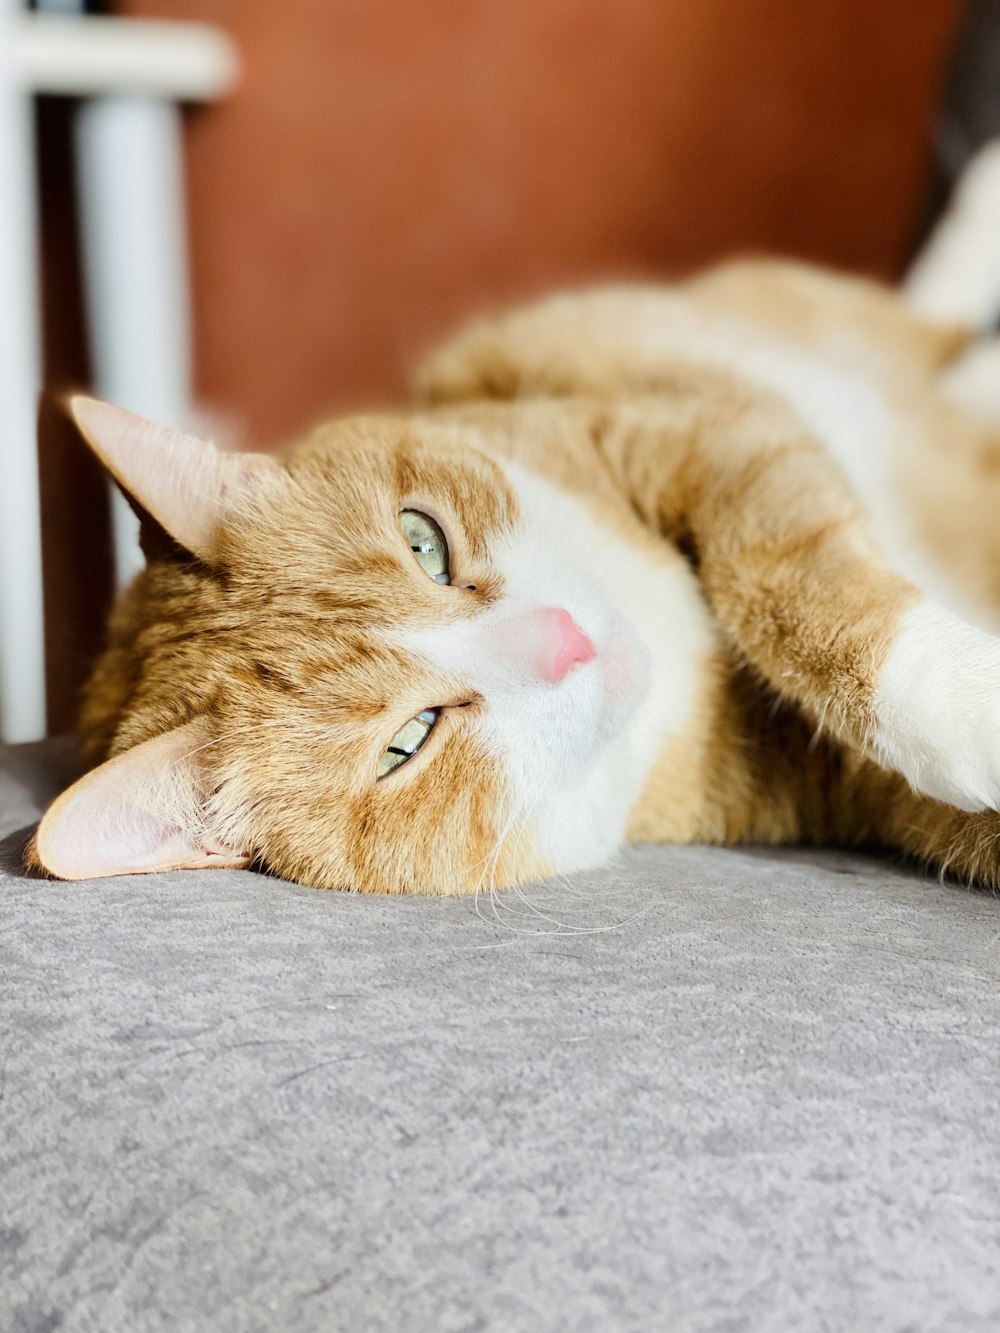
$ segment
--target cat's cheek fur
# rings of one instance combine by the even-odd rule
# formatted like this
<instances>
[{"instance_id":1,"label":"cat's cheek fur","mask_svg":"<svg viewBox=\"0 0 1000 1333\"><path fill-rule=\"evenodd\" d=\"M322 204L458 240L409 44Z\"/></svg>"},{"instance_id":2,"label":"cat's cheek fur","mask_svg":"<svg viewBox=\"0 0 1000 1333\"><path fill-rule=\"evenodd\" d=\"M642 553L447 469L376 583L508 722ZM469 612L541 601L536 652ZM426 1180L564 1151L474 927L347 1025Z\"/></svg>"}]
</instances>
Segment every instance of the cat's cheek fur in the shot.
<instances>
[{"instance_id":1,"label":"cat's cheek fur","mask_svg":"<svg viewBox=\"0 0 1000 1333\"><path fill-rule=\"evenodd\" d=\"M879 763L902 774L915 790L969 812L1000 808L1000 639L965 623L939 606L925 602L907 612L883 668L874 702L877 727L872 748Z\"/></svg>"}]
</instances>

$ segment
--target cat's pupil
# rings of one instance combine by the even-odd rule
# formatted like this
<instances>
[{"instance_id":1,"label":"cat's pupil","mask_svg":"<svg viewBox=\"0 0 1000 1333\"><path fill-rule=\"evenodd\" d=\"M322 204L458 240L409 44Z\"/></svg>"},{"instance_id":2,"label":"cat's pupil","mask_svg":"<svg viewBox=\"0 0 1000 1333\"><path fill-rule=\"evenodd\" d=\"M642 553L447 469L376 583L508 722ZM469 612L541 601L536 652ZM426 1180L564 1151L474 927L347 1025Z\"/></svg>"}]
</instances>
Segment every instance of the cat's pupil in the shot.
<instances>
[{"instance_id":1,"label":"cat's pupil","mask_svg":"<svg viewBox=\"0 0 1000 1333\"><path fill-rule=\"evenodd\" d=\"M429 516L416 510L403 510L400 515L401 526L405 537L418 563L433 580L440 583L448 583L450 579L448 546L442 528Z\"/></svg>"}]
</instances>

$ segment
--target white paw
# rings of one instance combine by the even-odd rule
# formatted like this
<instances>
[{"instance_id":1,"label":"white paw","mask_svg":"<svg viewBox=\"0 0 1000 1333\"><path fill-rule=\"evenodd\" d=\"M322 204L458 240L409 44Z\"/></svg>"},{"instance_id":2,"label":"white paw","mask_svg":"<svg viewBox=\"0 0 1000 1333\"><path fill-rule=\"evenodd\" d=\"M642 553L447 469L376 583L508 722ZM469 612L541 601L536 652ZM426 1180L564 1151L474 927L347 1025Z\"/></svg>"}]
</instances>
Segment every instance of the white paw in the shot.
<instances>
[{"instance_id":1,"label":"white paw","mask_svg":"<svg viewBox=\"0 0 1000 1333\"><path fill-rule=\"evenodd\" d=\"M989 214L995 223L1000 217L1000 137L990 141L977 151L962 172L957 185L956 202L964 209Z\"/></svg>"},{"instance_id":2,"label":"white paw","mask_svg":"<svg viewBox=\"0 0 1000 1333\"><path fill-rule=\"evenodd\" d=\"M904 291L907 301L916 311L933 320L958 323L986 332L991 329L1000 310L1000 246L996 243L1000 224L1000 138L983 147L961 174L950 206L905 280Z\"/></svg>"},{"instance_id":3,"label":"white paw","mask_svg":"<svg viewBox=\"0 0 1000 1333\"><path fill-rule=\"evenodd\" d=\"M1000 338L994 338L971 344L956 361L952 363L937 381L945 395L967 412L992 425L1000 419Z\"/></svg>"},{"instance_id":4,"label":"white paw","mask_svg":"<svg viewBox=\"0 0 1000 1333\"><path fill-rule=\"evenodd\" d=\"M902 774L915 790L970 812L987 808L1000 809L1000 640L971 626L938 607L925 603L908 612L883 669L875 699L877 725L873 752L881 764Z\"/></svg>"}]
</instances>

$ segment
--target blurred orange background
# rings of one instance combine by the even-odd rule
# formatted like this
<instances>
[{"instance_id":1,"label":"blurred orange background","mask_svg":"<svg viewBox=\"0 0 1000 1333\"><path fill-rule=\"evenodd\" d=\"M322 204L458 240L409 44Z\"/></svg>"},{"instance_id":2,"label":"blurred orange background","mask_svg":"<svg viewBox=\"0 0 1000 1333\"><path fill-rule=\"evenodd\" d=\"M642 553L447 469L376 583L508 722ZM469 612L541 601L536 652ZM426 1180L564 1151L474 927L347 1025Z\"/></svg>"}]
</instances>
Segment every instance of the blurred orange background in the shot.
<instances>
[{"instance_id":1,"label":"blurred orange background","mask_svg":"<svg viewBox=\"0 0 1000 1333\"><path fill-rule=\"evenodd\" d=\"M616 274L674 274L737 248L783 251L890 277L898 273L912 248L924 203L935 104L961 5L952 0L517 0L295 0L122 0L122 14L212 20L234 35L245 67L242 83L228 103L190 114L188 149L199 390L241 420L256 441L285 436L331 410L395 397L415 356L466 314L543 288Z\"/></svg>"},{"instance_id":2,"label":"blurred orange background","mask_svg":"<svg viewBox=\"0 0 1000 1333\"><path fill-rule=\"evenodd\" d=\"M893 279L911 254L926 216L936 109L964 6L953 0L405 0L118 0L116 15L215 22L236 40L244 76L227 101L185 113L197 397L256 448L283 443L324 414L399 400L416 357L463 318L550 287L620 276L670 276L741 249L783 252ZM104 480L51 403L43 414L41 445L49 718L53 731L72 726L81 684L101 643L111 588ZM47 376L55 385L87 381L75 233L70 106L58 99L41 99L39 113Z\"/></svg>"}]
</instances>

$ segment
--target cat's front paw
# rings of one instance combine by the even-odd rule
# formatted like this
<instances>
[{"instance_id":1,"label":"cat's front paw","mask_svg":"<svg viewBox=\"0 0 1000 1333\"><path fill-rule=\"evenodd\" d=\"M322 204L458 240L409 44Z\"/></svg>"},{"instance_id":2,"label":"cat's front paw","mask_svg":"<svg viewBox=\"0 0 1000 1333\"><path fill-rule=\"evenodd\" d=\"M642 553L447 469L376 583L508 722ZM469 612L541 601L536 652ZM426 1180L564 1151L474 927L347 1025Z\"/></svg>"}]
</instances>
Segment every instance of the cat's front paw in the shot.
<instances>
[{"instance_id":1,"label":"cat's front paw","mask_svg":"<svg viewBox=\"0 0 1000 1333\"><path fill-rule=\"evenodd\" d=\"M915 790L969 812L1000 808L1000 640L969 625L939 607L925 603L908 612L883 668L874 702L877 724L872 750L879 763L902 774Z\"/></svg>"}]
</instances>

